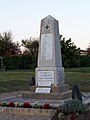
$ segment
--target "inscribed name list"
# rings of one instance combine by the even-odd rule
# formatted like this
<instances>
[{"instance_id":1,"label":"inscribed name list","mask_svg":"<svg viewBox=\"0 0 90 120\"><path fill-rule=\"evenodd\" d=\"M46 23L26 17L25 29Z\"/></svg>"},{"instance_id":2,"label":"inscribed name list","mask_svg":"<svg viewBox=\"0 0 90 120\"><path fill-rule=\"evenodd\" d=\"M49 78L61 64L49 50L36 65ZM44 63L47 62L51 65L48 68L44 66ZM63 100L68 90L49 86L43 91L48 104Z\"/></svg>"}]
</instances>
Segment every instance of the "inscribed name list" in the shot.
<instances>
[{"instance_id":1,"label":"inscribed name list","mask_svg":"<svg viewBox=\"0 0 90 120\"><path fill-rule=\"evenodd\" d=\"M53 84L54 82L54 71L38 71L38 84L42 84L43 82L43 86L45 83L45 86L48 86L49 83Z\"/></svg>"},{"instance_id":2,"label":"inscribed name list","mask_svg":"<svg viewBox=\"0 0 90 120\"><path fill-rule=\"evenodd\" d=\"M53 47L52 49L53 40L52 42L53 36L52 34L42 34L41 37L41 41L42 39L41 44L41 59L47 61L51 61L52 59Z\"/></svg>"}]
</instances>

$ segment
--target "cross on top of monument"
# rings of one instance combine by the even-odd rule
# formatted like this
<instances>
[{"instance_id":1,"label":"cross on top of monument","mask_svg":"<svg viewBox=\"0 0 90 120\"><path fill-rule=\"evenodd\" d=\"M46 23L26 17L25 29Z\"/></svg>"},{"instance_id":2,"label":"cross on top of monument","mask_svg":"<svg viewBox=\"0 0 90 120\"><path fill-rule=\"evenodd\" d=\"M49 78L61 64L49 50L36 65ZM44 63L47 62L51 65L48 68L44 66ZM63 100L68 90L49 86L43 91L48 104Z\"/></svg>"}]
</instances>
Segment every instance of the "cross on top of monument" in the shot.
<instances>
[{"instance_id":1,"label":"cross on top of monument","mask_svg":"<svg viewBox=\"0 0 90 120\"><path fill-rule=\"evenodd\" d=\"M49 25L46 25L45 28L48 29L49 29Z\"/></svg>"}]
</instances>

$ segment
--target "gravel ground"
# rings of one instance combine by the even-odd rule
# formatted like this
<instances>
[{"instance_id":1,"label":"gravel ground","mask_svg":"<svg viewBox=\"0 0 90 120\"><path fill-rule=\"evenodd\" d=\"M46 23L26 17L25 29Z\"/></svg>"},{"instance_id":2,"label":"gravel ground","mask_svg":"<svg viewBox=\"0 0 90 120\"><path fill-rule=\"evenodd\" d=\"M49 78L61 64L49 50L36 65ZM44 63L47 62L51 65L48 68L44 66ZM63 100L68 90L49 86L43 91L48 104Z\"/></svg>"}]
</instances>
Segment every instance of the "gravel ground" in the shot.
<instances>
[{"instance_id":1,"label":"gravel ground","mask_svg":"<svg viewBox=\"0 0 90 120\"><path fill-rule=\"evenodd\" d=\"M16 97L21 96L23 91L17 91L15 92L3 93L0 95L0 100L3 99L5 99L9 97L16 96Z\"/></svg>"},{"instance_id":2,"label":"gravel ground","mask_svg":"<svg viewBox=\"0 0 90 120\"><path fill-rule=\"evenodd\" d=\"M22 115L8 114L4 113L0 113L0 120L50 120L52 119L46 116L30 116Z\"/></svg>"}]
</instances>

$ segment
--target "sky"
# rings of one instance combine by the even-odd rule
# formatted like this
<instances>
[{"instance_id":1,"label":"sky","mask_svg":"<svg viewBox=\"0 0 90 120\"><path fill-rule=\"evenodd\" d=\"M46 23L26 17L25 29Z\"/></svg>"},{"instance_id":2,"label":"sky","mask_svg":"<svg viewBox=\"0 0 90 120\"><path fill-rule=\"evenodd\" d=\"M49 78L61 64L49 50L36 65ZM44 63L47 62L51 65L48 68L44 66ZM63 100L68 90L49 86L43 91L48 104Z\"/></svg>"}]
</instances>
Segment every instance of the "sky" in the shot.
<instances>
[{"instance_id":1,"label":"sky","mask_svg":"<svg viewBox=\"0 0 90 120\"><path fill-rule=\"evenodd\" d=\"M59 31L61 35L66 38L66 40L70 37L76 46L81 48L82 49L86 49L88 46L90 42L90 0L0 0L0 33L11 31L13 35L14 41L18 41L19 43L22 39L26 39L32 37L38 37L39 39L40 33L40 27L41 19L42 19L49 15L53 16L53 17L59 21Z\"/></svg>"}]
</instances>

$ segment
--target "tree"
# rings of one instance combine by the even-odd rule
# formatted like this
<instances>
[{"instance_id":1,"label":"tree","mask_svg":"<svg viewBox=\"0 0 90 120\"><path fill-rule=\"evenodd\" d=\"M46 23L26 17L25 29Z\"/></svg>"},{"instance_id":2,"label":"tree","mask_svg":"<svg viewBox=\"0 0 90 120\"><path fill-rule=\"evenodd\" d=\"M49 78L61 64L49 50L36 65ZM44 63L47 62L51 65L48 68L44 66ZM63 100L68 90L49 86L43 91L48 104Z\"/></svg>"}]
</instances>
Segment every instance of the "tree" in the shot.
<instances>
[{"instance_id":1,"label":"tree","mask_svg":"<svg viewBox=\"0 0 90 120\"><path fill-rule=\"evenodd\" d=\"M71 38L67 40L64 40L66 39L62 37L62 34L60 37L61 42L60 40L61 44L61 48L63 65L65 67L73 67L80 66L80 48L78 48L73 44L75 43L71 42ZM32 38L28 38L30 39L22 40L22 45L26 48L24 52L24 54L28 54L32 56L36 56L37 59L38 50L39 44L39 43L38 39Z\"/></svg>"},{"instance_id":2,"label":"tree","mask_svg":"<svg viewBox=\"0 0 90 120\"><path fill-rule=\"evenodd\" d=\"M75 46L73 42L71 42L71 38L67 39L69 40L64 40L66 39L61 36L63 35L60 36L61 44L61 48L62 56L63 66L66 67L73 67L80 66L80 48L78 48Z\"/></svg>"},{"instance_id":3,"label":"tree","mask_svg":"<svg viewBox=\"0 0 90 120\"><path fill-rule=\"evenodd\" d=\"M9 32L5 32L1 34L0 32L0 56L11 55L19 54L20 52L19 44L17 43L12 42L13 39L12 34L10 31Z\"/></svg>"},{"instance_id":4,"label":"tree","mask_svg":"<svg viewBox=\"0 0 90 120\"><path fill-rule=\"evenodd\" d=\"M25 49L24 53L26 54L30 54L32 56L37 56L38 52L39 44L38 38L31 38L31 37L28 39L22 40L22 46L26 48Z\"/></svg>"},{"instance_id":5,"label":"tree","mask_svg":"<svg viewBox=\"0 0 90 120\"><path fill-rule=\"evenodd\" d=\"M90 56L90 45L88 46L88 48L87 48L87 55ZM90 43L89 43L90 44Z\"/></svg>"}]
</instances>

